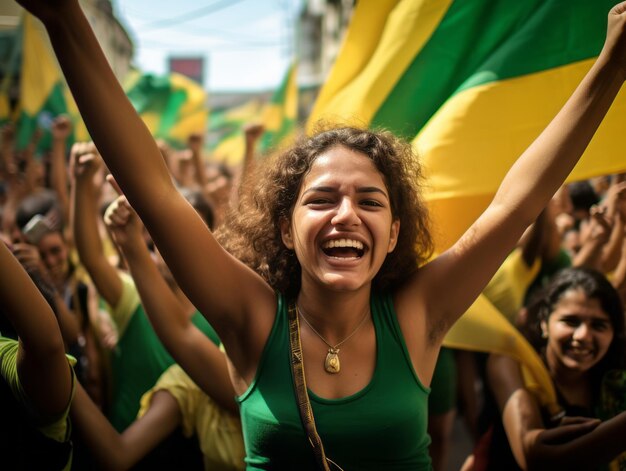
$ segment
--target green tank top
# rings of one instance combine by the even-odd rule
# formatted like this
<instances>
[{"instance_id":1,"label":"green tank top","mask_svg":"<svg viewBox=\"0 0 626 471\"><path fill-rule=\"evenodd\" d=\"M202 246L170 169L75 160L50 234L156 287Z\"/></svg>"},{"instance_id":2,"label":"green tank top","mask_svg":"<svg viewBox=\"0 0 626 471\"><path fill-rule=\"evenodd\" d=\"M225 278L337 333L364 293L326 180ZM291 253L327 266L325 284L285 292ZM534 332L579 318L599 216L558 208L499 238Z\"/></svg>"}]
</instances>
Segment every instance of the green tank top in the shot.
<instances>
[{"instance_id":1,"label":"green tank top","mask_svg":"<svg viewBox=\"0 0 626 471\"><path fill-rule=\"evenodd\" d=\"M390 295L371 294L371 309L376 335L377 346L375 371L369 385L353 395L335 400L324 399L309 391L316 426L328 456L345 470L431 470L431 464L428 449L430 439L427 433L427 403L430 390L421 383L414 371L396 316ZM265 348L254 381L239 399L248 470L275 469L316 469L312 452L301 423L292 383L287 312L287 301L279 294L276 318Z\"/></svg>"},{"instance_id":2,"label":"green tank top","mask_svg":"<svg viewBox=\"0 0 626 471\"><path fill-rule=\"evenodd\" d=\"M141 396L149 389L153 387L160 376L174 361L163 345L153 329L142 305L138 305L111 356L112 381L113 379L111 405L108 418L117 431L121 433L136 419L139 410ZM192 323L202 331L214 344L219 345L220 341L216 333L203 316L197 310L191 317Z\"/></svg>"}]
</instances>

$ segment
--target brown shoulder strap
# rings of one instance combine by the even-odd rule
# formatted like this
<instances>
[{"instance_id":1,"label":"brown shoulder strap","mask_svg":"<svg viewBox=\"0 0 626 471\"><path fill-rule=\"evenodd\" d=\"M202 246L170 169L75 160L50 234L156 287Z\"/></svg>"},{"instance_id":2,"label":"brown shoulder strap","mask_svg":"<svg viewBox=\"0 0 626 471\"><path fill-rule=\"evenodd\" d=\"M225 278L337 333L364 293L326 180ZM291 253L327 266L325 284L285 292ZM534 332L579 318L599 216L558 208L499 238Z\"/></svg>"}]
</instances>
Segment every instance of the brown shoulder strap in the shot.
<instances>
[{"instance_id":1,"label":"brown shoulder strap","mask_svg":"<svg viewBox=\"0 0 626 471\"><path fill-rule=\"evenodd\" d=\"M289 333L291 352L291 364L293 376L294 388L296 394L300 416L303 426L313 450L319 470L330 471L329 463L333 465L333 469L341 470L341 468L332 461L326 457L323 445L317 432L308 394L303 366L303 360L298 313L294 303L290 303L288 311L289 327Z\"/></svg>"}]
</instances>

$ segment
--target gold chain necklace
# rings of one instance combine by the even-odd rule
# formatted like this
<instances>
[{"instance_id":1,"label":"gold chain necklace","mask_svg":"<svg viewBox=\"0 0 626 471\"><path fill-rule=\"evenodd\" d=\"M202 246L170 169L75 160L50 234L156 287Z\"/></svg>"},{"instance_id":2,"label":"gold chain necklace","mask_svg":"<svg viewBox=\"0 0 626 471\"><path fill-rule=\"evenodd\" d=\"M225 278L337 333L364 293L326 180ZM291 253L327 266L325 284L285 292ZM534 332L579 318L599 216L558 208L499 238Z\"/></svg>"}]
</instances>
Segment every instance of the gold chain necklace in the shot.
<instances>
[{"instance_id":1,"label":"gold chain necklace","mask_svg":"<svg viewBox=\"0 0 626 471\"><path fill-rule=\"evenodd\" d=\"M365 322L370 312L369 305L362 319L353 331L345 338L334 346L329 343L310 323L305 316L305 312L297 305L296 306L298 313L315 334L328 346L328 352L325 359L324 366L325 371L330 374L336 374L340 372L340 361L338 355L340 350L339 347L355 335Z\"/></svg>"}]
</instances>

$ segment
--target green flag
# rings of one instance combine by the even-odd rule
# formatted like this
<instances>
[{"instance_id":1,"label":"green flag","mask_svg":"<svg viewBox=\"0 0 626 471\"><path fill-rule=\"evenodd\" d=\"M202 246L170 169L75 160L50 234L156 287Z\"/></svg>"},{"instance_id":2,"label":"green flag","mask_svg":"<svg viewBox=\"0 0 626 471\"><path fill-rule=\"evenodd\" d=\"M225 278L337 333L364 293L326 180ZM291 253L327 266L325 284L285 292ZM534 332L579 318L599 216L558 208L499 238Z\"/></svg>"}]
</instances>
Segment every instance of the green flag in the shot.
<instances>
[{"instance_id":1,"label":"green flag","mask_svg":"<svg viewBox=\"0 0 626 471\"><path fill-rule=\"evenodd\" d=\"M126 93L131 102L156 139L161 138L173 145L179 147L184 146L190 133L206 133L208 113L206 93L199 84L180 74L174 73L164 76L134 72L127 79L125 87Z\"/></svg>"},{"instance_id":2,"label":"green flag","mask_svg":"<svg viewBox=\"0 0 626 471\"><path fill-rule=\"evenodd\" d=\"M294 137L297 123L298 97L297 78L297 66L294 62L289 68L280 86L274 93L270 101L264 109L262 121L266 129L260 141L260 150L264 154L288 145Z\"/></svg>"},{"instance_id":3,"label":"green flag","mask_svg":"<svg viewBox=\"0 0 626 471\"><path fill-rule=\"evenodd\" d=\"M209 148L212 160L226 163L230 165L237 165L242 162L245 150L245 141L243 128L246 124L259 121L261 116L263 107L259 100L253 99L242 104L242 105L211 112L209 123Z\"/></svg>"}]
</instances>

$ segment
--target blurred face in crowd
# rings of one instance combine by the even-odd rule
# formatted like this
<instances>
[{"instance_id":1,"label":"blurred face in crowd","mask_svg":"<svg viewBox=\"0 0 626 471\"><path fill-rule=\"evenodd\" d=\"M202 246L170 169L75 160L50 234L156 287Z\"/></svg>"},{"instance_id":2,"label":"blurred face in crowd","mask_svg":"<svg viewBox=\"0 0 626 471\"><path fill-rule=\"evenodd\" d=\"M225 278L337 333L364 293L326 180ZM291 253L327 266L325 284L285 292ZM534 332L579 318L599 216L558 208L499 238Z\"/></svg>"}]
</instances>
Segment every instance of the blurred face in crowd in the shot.
<instances>
[{"instance_id":1,"label":"blurred face in crowd","mask_svg":"<svg viewBox=\"0 0 626 471\"><path fill-rule=\"evenodd\" d=\"M610 318L602 309L599 300L587 297L581 289L572 289L563 294L547 321L543 321L541 326L544 336L547 335L546 356L550 370L554 372L564 369L583 373L588 371L594 366L606 355L614 336L614 332Z\"/></svg>"},{"instance_id":2,"label":"blurred face in crowd","mask_svg":"<svg viewBox=\"0 0 626 471\"><path fill-rule=\"evenodd\" d=\"M67 246L60 232L50 232L42 237L38 244L38 249L42 260L55 282L61 282L65 280L69 272L68 251Z\"/></svg>"},{"instance_id":3,"label":"blurred face in crowd","mask_svg":"<svg viewBox=\"0 0 626 471\"><path fill-rule=\"evenodd\" d=\"M581 250L580 232L574 229L571 229L566 232L563 237L563 248L567 251L570 256L573 257Z\"/></svg>"}]
</instances>

